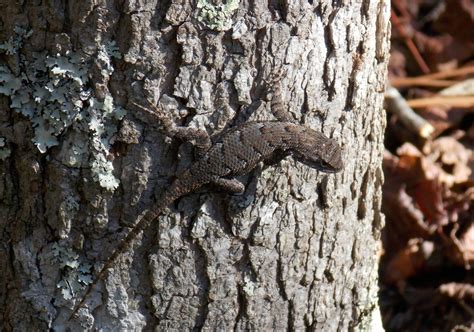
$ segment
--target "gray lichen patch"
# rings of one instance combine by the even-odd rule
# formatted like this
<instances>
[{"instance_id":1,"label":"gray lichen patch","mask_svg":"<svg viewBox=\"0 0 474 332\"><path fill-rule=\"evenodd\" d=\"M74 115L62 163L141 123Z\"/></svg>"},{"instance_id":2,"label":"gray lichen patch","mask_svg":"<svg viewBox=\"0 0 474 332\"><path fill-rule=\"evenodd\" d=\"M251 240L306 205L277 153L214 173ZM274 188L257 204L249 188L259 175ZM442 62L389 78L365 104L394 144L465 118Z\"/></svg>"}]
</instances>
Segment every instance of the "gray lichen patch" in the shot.
<instances>
[{"instance_id":1,"label":"gray lichen patch","mask_svg":"<svg viewBox=\"0 0 474 332\"><path fill-rule=\"evenodd\" d=\"M89 86L89 74L92 64L91 57L78 52L66 52L62 55L49 55L45 53L35 53L28 59L18 52L23 40L30 34L20 29L15 37L10 38L8 42L0 44L0 52L19 54L18 65L18 72L13 72L8 66L0 65L0 93L11 98L10 108L30 119L34 132L33 142L41 153L46 153L51 147L63 144L62 136L73 135L76 141L67 141L70 149L63 163L70 167L91 167L93 179L106 189L112 191L118 187L119 182L113 174L113 166L109 158L110 148L117 130L118 122L125 116L125 110L114 105L112 96L107 90L102 101L97 100ZM94 59L100 64L102 77L107 81L114 70L111 59L121 57L117 48L113 42L98 48Z\"/></svg>"},{"instance_id":2,"label":"gray lichen patch","mask_svg":"<svg viewBox=\"0 0 474 332\"><path fill-rule=\"evenodd\" d=\"M213 4L208 0L198 0L197 4L198 12L197 19L211 29L219 31L225 31L229 30L232 26L232 16L237 9L239 8L240 0L227 0L226 3Z\"/></svg>"},{"instance_id":3,"label":"gray lichen patch","mask_svg":"<svg viewBox=\"0 0 474 332\"><path fill-rule=\"evenodd\" d=\"M84 285L88 285L93 281L90 273L91 265L80 261L79 255L69 248L61 246L59 243L54 243L51 249L53 259L59 266L62 273L61 278L57 286L61 291L62 296L65 300L69 300L76 296L78 292L82 290Z\"/></svg>"},{"instance_id":4,"label":"gray lichen patch","mask_svg":"<svg viewBox=\"0 0 474 332\"><path fill-rule=\"evenodd\" d=\"M7 146L6 148L5 138L1 137L0 138L0 160L4 160L8 157L10 156L11 151Z\"/></svg>"},{"instance_id":5,"label":"gray lichen patch","mask_svg":"<svg viewBox=\"0 0 474 332\"><path fill-rule=\"evenodd\" d=\"M14 28L15 36L10 37L6 42L0 44L0 52L9 55L14 55L18 54L19 49L23 46L23 41L31 36L33 32L32 30L27 30L23 28L17 26Z\"/></svg>"}]
</instances>

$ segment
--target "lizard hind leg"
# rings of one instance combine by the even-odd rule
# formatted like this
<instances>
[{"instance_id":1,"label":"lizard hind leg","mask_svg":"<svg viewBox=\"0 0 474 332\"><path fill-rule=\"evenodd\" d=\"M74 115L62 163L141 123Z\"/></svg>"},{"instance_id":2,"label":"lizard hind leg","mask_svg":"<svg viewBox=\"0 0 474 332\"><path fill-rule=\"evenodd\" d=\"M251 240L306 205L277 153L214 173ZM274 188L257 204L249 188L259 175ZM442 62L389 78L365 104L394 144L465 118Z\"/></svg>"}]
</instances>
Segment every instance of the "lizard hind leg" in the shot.
<instances>
[{"instance_id":1,"label":"lizard hind leg","mask_svg":"<svg viewBox=\"0 0 474 332\"><path fill-rule=\"evenodd\" d=\"M226 191L232 193L237 194L241 194L245 191L245 187L243 183L242 183L236 179L232 179L220 178L214 181L211 183Z\"/></svg>"}]
</instances>

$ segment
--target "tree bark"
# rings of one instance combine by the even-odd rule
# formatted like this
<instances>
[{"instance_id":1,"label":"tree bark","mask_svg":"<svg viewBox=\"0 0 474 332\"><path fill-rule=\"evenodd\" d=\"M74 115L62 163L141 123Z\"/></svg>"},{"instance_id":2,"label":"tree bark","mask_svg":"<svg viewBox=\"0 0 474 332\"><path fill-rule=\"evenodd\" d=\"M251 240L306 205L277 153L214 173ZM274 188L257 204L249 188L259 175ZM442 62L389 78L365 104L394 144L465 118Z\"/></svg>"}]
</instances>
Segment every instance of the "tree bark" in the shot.
<instances>
[{"instance_id":1,"label":"tree bark","mask_svg":"<svg viewBox=\"0 0 474 332\"><path fill-rule=\"evenodd\" d=\"M56 1L36 3L0 0L0 163L1 171L0 194L0 326L1 330L129 329L290 330L371 330L377 322L377 251L383 219L380 211L382 174L381 163L385 117L382 107L389 43L389 2L375 0L351 3L320 1L253 2L230 0L220 7L207 0L150 1L142 4L131 1ZM130 107L130 102L158 101L177 124L205 129L213 136L240 121L272 119L267 98L270 76L283 68L283 97L293 118L336 139L344 149L344 172L326 175L287 158L276 165L263 166L240 179L247 185L244 195L230 195L208 188L181 198L135 241L133 249L122 255L73 321L67 321L75 302L79 301L88 282L143 211L152 205L173 179L194 160L191 144L164 137L159 121Z\"/></svg>"}]
</instances>

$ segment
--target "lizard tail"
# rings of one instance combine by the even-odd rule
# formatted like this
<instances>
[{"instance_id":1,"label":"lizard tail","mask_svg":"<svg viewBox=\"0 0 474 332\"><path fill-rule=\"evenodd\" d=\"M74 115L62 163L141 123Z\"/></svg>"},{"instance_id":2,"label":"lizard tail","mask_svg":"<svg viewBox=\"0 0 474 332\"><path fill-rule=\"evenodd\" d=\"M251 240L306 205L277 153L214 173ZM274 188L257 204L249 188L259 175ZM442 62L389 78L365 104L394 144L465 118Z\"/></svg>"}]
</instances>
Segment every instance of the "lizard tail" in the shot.
<instances>
[{"instance_id":1,"label":"lizard tail","mask_svg":"<svg viewBox=\"0 0 474 332\"><path fill-rule=\"evenodd\" d=\"M185 172L182 177L178 178L164 194L161 200L149 210L145 214L135 226L130 231L114 251L97 274L92 282L88 286L86 291L81 300L74 308L68 319L71 320L83 305L96 285L105 275L108 270L119 256L127 250L129 249L133 241L138 235L142 231L148 227L161 213L165 208L171 204L178 198L201 186L201 183L194 182L194 185L189 186L183 185L187 183L191 175L189 172Z\"/></svg>"},{"instance_id":2,"label":"lizard tail","mask_svg":"<svg viewBox=\"0 0 474 332\"><path fill-rule=\"evenodd\" d=\"M81 300L75 307L70 316L68 320L72 319L83 305L98 282L100 280L104 277L107 271L112 265L118 257L130 247L133 240L137 237L139 233L150 225L153 220L159 215L159 211L153 210L148 210L145 214L141 219L132 229L122 241L112 254L91 283L89 284L87 289Z\"/></svg>"},{"instance_id":3,"label":"lizard tail","mask_svg":"<svg viewBox=\"0 0 474 332\"><path fill-rule=\"evenodd\" d=\"M282 122L291 122L293 121L290 115L285 109L284 102L282 96L282 86L281 82L286 72L283 68L280 68L278 72L271 75L271 89L272 93L271 98L271 111L278 120Z\"/></svg>"}]
</instances>

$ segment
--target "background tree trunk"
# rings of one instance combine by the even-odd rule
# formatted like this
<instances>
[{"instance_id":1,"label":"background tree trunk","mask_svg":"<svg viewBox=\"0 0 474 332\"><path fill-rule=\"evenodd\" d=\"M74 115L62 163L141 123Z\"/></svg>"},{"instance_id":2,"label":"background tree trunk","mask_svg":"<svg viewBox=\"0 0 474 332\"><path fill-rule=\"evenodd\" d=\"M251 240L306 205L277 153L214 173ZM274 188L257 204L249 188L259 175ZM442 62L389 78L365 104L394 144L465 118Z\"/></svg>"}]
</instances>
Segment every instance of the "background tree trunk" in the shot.
<instances>
[{"instance_id":1,"label":"background tree trunk","mask_svg":"<svg viewBox=\"0 0 474 332\"><path fill-rule=\"evenodd\" d=\"M216 6L205 0L148 1L144 4L127 1L53 1L37 3L0 0L0 94L0 166L2 170L0 186L0 329L41 330L69 327L131 329L172 328L189 329L304 329L331 331L369 328L377 316L377 250L383 219L380 210L382 173L381 166L385 120L382 103L388 53L389 1L368 1L345 4L335 1L288 1L252 2L228 0L226 5ZM258 169L242 179L247 186L245 194L240 196L205 190L181 198L136 242L133 249L122 256L73 322L65 321L88 282L139 215L157 199L177 174L189 165L193 157L191 144L165 138L157 120L133 110L129 102L159 101L178 124L203 128L213 135L244 119L272 119L265 99L269 77L283 67L283 97L293 118L338 140L344 149L344 172L327 175L287 159L275 165Z\"/></svg>"}]
</instances>

